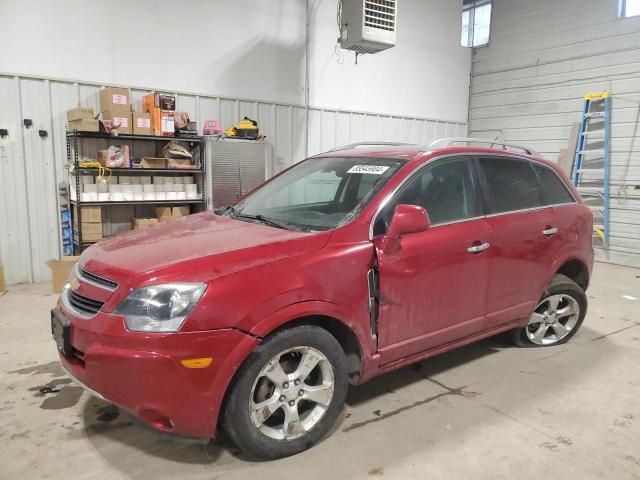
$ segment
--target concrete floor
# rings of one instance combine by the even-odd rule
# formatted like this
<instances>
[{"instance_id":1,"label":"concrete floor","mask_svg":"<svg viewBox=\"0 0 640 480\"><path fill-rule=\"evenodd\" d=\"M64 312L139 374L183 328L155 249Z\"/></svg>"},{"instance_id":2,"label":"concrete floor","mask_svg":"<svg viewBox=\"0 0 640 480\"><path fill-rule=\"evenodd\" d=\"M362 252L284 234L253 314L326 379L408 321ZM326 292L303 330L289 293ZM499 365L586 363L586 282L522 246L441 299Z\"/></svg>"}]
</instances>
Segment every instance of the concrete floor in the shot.
<instances>
[{"instance_id":1,"label":"concrete floor","mask_svg":"<svg viewBox=\"0 0 640 480\"><path fill-rule=\"evenodd\" d=\"M542 349L516 349L502 337L496 337L382 377L351 391L343 418L331 436L310 451L280 461L257 463L246 460L224 437L207 445L183 444L132 425L129 416L85 393L62 375L49 331L49 311L56 299L47 284L14 287L0 299L0 324L3 328L0 344L0 466L0 479L68 478L143 479L257 479L373 478L402 479L535 478L556 479L579 478L640 479L640 270L598 263L589 292L590 308L583 328L567 346ZM41 395L38 390L46 385L63 387L59 392Z\"/></svg>"}]
</instances>

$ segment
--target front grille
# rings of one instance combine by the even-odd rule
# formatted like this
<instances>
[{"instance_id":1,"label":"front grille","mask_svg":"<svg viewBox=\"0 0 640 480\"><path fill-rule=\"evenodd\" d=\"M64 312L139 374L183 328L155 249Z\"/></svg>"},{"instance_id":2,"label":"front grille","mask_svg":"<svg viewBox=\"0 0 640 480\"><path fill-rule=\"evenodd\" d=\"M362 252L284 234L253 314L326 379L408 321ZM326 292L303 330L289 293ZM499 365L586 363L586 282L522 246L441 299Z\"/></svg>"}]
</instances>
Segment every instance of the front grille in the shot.
<instances>
[{"instance_id":1,"label":"front grille","mask_svg":"<svg viewBox=\"0 0 640 480\"><path fill-rule=\"evenodd\" d=\"M86 297L78 294L69 288L67 291L68 301L71 307L76 310L82 314L90 316L94 315L101 309L105 302L103 302Z\"/></svg>"},{"instance_id":2,"label":"front grille","mask_svg":"<svg viewBox=\"0 0 640 480\"><path fill-rule=\"evenodd\" d=\"M115 290L118 285L117 283L91 273L80 267L78 270L81 277L89 281L103 286L111 290Z\"/></svg>"}]
</instances>

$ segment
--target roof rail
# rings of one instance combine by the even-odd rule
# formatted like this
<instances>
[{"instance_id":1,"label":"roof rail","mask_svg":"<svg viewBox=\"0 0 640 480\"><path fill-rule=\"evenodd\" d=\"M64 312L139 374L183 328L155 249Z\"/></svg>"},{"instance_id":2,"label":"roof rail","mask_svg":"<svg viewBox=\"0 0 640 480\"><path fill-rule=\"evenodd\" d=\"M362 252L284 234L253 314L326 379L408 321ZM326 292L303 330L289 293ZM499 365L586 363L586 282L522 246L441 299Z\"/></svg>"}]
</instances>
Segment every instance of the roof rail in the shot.
<instances>
[{"instance_id":1,"label":"roof rail","mask_svg":"<svg viewBox=\"0 0 640 480\"><path fill-rule=\"evenodd\" d=\"M475 138L458 137L454 138L445 138L439 139L433 142L428 146L429 150L437 148L442 148L450 146L454 144L463 143L473 143L488 144L491 148L494 146L498 146L505 150L510 150L515 149L523 151L528 154L531 155L539 156L537 152L531 148L502 142L493 139Z\"/></svg>"},{"instance_id":2,"label":"roof rail","mask_svg":"<svg viewBox=\"0 0 640 480\"><path fill-rule=\"evenodd\" d=\"M337 151L353 149L359 147L365 147L369 146L373 147L378 146L403 146L416 145L414 144L398 142L373 141L367 141L365 142L357 142L344 145L336 147L328 151Z\"/></svg>"}]
</instances>

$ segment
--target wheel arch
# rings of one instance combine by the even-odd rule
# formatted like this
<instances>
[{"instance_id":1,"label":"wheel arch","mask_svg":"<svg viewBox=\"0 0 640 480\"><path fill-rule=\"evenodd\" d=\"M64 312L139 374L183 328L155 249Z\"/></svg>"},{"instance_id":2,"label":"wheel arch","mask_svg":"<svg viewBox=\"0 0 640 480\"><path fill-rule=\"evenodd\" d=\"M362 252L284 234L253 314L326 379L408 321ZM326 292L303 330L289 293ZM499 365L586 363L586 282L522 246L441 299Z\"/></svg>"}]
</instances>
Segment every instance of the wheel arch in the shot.
<instances>
[{"instance_id":1,"label":"wheel arch","mask_svg":"<svg viewBox=\"0 0 640 480\"><path fill-rule=\"evenodd\" d=\"M326 315L306 315L291 320L281 325L270 332L267 337L285 329L306 325L316 326L329 332L338 342L341 346L345 354L350 383L356 383L361 374L363 361L363 351L357 336L353 330L343 322L336 318Z\"/></svg>"},{"instance_id":2,"label":"wheel arch","mask_svg":"<svg viewBox=\"0 0 640 480\"><path fill-rule=\"evenodd\" d=\"M579 259L575 258L568 259L556 269L554 274L562 274L573 280L585 290L587 289L589 282L589 270L586 264Z\"/></svg>"},{"instance_id":3,"label":"wheel arch","mask_svg":"<svg viewBox=\"0 0 640 480\"><path fill-rule=\"evenodd\" d=\"M259 324L249 333L264 341L274 334L285 329L305 325L313 325L328 331L338 342L345 353L349 378L349 383L357 383L365 367L366 353L356 331L335 316L324 313L310 313L294 315L290 314L284 317L279 316L280 321L267 323L271 328L265 332L264 327L265 323ZM251 351L238 365L227 384L220 403L220 413L224 412L229 393L244 365L250 359ZM296 311L300 311L302 303L294 306ZM221 418L219 414L216 426L220 424Z\"/></svg>"}]
</instances>

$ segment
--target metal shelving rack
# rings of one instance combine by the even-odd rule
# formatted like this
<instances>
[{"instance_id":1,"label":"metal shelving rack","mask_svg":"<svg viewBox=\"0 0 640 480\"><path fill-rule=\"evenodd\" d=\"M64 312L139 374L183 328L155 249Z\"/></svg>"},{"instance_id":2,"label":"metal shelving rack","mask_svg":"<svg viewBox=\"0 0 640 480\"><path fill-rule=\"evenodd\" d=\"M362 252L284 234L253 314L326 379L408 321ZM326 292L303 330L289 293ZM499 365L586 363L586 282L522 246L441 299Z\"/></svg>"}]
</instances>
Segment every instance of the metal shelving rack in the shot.
<instances>
[{"instance_id":1,"label":"metal shelving rack","mask_svg":"<svg viewBox=\"0 0 640 480\"><path fill-rule=\"evenodd\" d=\"M79 254L83 248L96 242L84 242L82 238L82 206L110 206L127 205L131 206L144 205L200 205L202 210L206 210L206 174L205 139L201 136L182 136L170 137L135 135L124 135L113 136L100 133L74 131L66 133L67 161L74 166L70 181L75 181L75 196L70 196L70 205L75 206L78 218L74 218L74 208L71 209L71 229L74 253ZM199 199L179 200L100 201L82 201L80 175L98 175L98 168L80 168L79 152L80 142L84 139L104 140L117 143L129 142L168 142L174 140L188 143L193 150L197 149L198 168L192 169L168 168L164 169L146 168L114 168L110 169L112 175L142 176L157 175L169 176L174 175L194 175L200 192ZM131 145L131 155L135 158L132 143ZM79 225L78 230L74 229L75 224Z\"/></svg>"}]
</instances>

